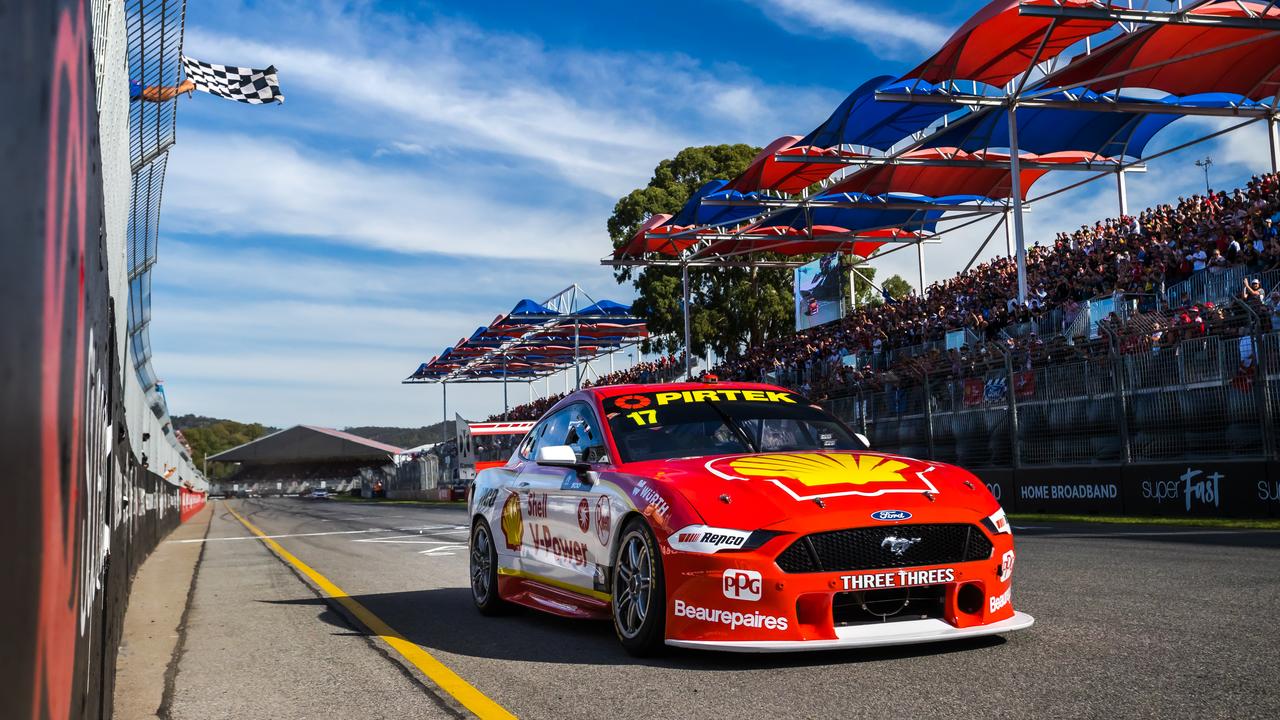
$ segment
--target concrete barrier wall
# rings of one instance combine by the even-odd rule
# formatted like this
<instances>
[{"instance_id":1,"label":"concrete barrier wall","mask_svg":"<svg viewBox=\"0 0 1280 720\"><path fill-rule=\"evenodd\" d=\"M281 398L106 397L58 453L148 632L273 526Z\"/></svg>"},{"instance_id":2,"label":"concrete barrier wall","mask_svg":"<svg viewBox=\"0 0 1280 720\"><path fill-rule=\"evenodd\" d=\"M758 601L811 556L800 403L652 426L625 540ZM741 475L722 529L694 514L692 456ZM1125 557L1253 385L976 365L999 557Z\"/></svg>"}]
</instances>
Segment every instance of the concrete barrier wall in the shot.
<instances>
[{"instance_id":1,"label":"concrete barrier wall","mask_svg":"<svg viewBox=\"0 0 1280 720\"><path fill-rule=\"evenodd\" d=\"M7 4L0 16L0 63L14 71L0 74L0 96L5 97L5 133L0 139L0 314L0 456L5 460L0 489L0 572L7 590L0 598L0 613L5 619L5 640L0 645L0 676L5 677L5 692L0 693L0 719L110 717L114 664L131 577L153 548L179 522L183 501L180 489L143 465L131 447L123 400L123 367L109 291L110 256L104 249L103 171L99 150L90 14L87 0L32 1ZM202 494L184 500L188 513L203 501Z\"/></svg>"}]
</instances>

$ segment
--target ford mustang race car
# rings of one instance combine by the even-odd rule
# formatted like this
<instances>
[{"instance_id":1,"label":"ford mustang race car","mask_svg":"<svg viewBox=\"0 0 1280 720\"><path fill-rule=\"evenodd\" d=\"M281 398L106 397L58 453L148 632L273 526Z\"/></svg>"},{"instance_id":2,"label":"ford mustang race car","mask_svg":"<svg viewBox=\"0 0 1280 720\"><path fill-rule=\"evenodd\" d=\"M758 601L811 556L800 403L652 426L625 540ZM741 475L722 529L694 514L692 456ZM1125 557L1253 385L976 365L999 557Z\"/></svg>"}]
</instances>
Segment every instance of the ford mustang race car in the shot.
<instances>
[{"instance_id":1,"label":"ford mustang race car","mask_svg":"<svg viewBox=\"0 0 1280 720\"><path fill-rule=\"evenodd\" d=\"M469 491L471 590L476 607L491 615L513 603L568 617L611 619L619 641L630 653L644 655L665 645L747 652L790 651L929 642L1008 632L1031 626L1033 618L1014 609L1010 595L1015 556L1012 531L999 504L981 481L958 467L869 451L865 441L829 414L790 391L764 384L684 384L596 387L575 392L557 403L528 433L505 466L481 471Z\"/></svg>"}]
</instances>

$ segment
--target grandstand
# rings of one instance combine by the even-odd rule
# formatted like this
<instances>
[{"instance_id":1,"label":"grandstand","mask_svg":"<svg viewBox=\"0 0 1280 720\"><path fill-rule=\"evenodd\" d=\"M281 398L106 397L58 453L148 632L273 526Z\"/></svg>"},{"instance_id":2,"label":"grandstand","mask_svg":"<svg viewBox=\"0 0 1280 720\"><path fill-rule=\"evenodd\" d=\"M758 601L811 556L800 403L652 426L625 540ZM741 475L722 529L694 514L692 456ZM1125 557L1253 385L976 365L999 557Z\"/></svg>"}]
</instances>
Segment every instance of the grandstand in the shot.
<instances>
[{"instance_id":1,"label":"grandstand","mask_svg":"<svg viewBox=\"0 0 1280 720\"><path fill-rule=\"evenodd\" d=\"M237 463L238 467L232 475L218 482L214 490L222 494L245 495L298 495L312 488L324 488L335 492L357 494L367 498L381 495L394 473L394 461L403 449L334 429L312 426L295 426L251 441L209 457L210 462Z\"/></svg>"}]
</instances>

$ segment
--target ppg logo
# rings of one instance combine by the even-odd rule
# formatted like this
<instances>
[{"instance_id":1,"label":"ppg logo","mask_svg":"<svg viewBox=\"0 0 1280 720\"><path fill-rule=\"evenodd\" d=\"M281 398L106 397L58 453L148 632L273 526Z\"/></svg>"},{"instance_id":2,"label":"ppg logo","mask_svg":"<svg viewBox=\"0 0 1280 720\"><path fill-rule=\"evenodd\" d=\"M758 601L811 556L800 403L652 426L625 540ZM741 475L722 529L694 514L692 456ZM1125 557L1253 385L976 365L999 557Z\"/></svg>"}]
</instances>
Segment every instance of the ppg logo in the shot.
<instances>
[{"instance_id":1,"label":"ppg logo","mask_svg":"<svg viewBox=\"0 0 1280 720\"><path fill-rule=\"evenodd\" d=\"M748 570L729 569L724 571L722 579L722 590L725 597L730 599L750 601L759 601L762 594L762 574L756 571Z\"/></svg>"},{"instance_id":2,"label":"ppg logo","mask_svg":"<svg viewBox=\"0 0 1280 720\"><path fill-rule=\"evenodd\" d=\"M871 514L871 518L878 521L898 521L910 519L913 515L908 511L886 509L877 511Z\"/></svg>"}]
</instances>

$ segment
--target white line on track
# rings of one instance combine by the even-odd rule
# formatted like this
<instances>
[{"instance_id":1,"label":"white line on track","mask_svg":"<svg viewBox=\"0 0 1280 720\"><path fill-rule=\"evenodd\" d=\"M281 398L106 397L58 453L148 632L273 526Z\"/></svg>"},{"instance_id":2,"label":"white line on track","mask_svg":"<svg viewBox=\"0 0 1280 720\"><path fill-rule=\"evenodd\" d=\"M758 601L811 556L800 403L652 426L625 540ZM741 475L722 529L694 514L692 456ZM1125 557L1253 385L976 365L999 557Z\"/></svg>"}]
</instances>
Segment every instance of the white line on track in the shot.
<instances>
[{"instance_id":1,"label":"white line on track","mask_svg":"<svg viewBox=\"0 0 1280 720\"><path fill-rule=\"evenodd\" d=\"M352 542L366 543L407 544L439 544L443 545L452 544L457 544L457 540L435 540L427 539L419 535L398 535L384 538L377 538L357 539Z\"/></svg>"},{"instance_id":2,"label":"white line on track","mask_svg":"<svg viewBox=\"0 0 1280 720\"><path fill-rule=\"evenodd\" d=\"M453 556L455 550L466 550L467 546L454 544L456 545L447 545L428 549L419 552L418 554L432 557L447 556Z\"/></svg>"},{"instance_id":3,"label":"white line on track","mask_svg":"<svg viewBox=\"0 0 1280 720\"><path fill-rule=\"evenodd\" d=\"M374 529L304 533L268 535L262 537L273 538L284 538L318 536L394 532L396 529L384 528ZM233 537L220 537L167 541L173 543L194 543L233 540L258 540L259 536L237 536Z\"/></svg>"}]
</instances>

